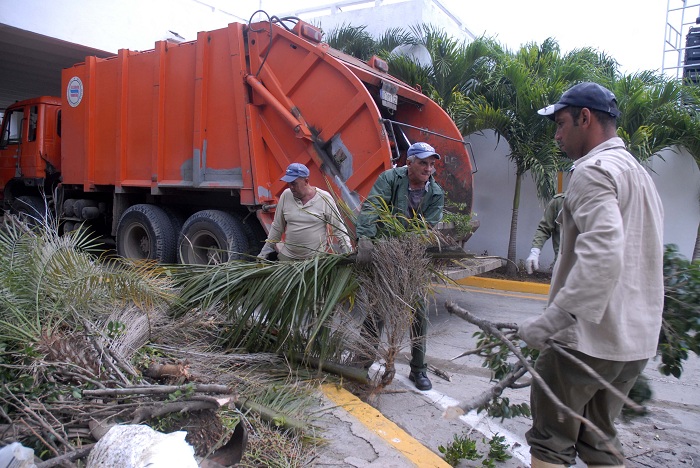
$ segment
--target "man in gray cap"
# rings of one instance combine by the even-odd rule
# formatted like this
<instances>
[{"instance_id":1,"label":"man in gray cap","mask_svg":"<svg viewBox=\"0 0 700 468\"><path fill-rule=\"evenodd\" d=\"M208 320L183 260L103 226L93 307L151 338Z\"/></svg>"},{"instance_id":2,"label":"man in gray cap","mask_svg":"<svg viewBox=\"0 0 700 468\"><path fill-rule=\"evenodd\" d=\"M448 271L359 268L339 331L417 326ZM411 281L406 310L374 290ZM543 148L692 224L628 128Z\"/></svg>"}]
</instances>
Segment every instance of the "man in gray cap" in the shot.
<instances>
[{"instance_id":1,"label":"man in gray cap","mask_svg":"<svg viewBox=\"0 0 700 468\"><path fill-rule=\"evenodd\" d=\"M351 244L336 204L330 193L311 185L309 181L310 171L303 163L291 163L280 180L286 182L288 186L281 195L276 208L274 218L265 245L257 257L266 258L273 252L277 252L279 260L287 261L294 260L302 260L312 257L320 252L329 251L329 229L338 242L338 250L343 253L351 251ZM285 238L282 243L283 233Z\"/></svg>"},{"instance_id":2,"label":"man in gray cap","mask_svg":"<svg viewBox=\"0 0 700 468\"><path fill-rule=\"evenodd\" d=\"M624 403L597 380L549 345L553 341L562 347L565 352L583 361L623 394L627 394L650 358L656 354L663 309L663 207L652 180L646 171L626 149L616 132L616 119L620 114L615 97L611 91L595 83L588 82L575 85L563 94L560 101L537 112L554 120L556 124L555 138L561 150L576 163L561 211L561 238L559 258L554 268L548 304L542 315L527 319L520 325L519 336L531 347L541 350L535 368L556 396L567 406L596 425L607 436L602 439L578 420L561 416L540 386L533 381L531 390L532 426L526 435L531 451L533 468L575 465L577 455L589 466L623 466L624 460L614 424ZM604 439L608 439L617 450L610 450Z\"/></svg>"},{"instance_id":3,"label":"man in gray cap","mask_svg":"<svg viewBox=\"0 0 700 468\"><path fill-rule=\"evenodd\" d=\"M368 263L371 259L372 239L381 234L381 227L378 223L377 205L385 204L390 208L392 213L402 215L409 219L420 215L432 227L442 219L444 202L444 192L434 179L435 163L440 157L433 147L423 141L411 145L407 151L407 165L385 171L378 177L362 207L357 221L356 232L358 239L358 263ZM409 379L414 382L418 390L429 390L433 387L427 375L427 365L425 361L427 322L425 301L419 298L414 320L411 326L412 343ZM374 318L369 314L363 325L363 331L376 339L381 335L382 322L375 324Z\"/></svg>"}]
</instances>

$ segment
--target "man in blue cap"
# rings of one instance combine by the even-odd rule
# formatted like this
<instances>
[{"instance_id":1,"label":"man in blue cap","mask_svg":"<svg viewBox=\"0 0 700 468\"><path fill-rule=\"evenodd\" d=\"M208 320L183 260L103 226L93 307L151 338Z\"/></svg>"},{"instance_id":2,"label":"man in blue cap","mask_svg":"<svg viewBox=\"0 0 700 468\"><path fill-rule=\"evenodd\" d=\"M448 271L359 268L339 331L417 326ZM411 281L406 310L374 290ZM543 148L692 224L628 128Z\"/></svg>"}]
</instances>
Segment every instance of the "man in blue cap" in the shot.
<instances>
[{"instance_id":1,"label":"man in blue cap","mask_svg":"<svg viewBox=\"0 0 700 468\"><path fill-rule=\"evenodd\" d=\"M535 368L547 385L564 404L593 423L606 435L603 439L577 419L561 416L541 387L533 380L531 391L532 427L525 435L530 446L533 468L558 467L576 464L577 456L590 467L623 467L624 460L614 423L624 403L603 385L567 357L552 349L550 342L558 343L565 353L577 357L623 394L627 394L650 358L656 354L663 309L663 207L651 177L627 150L616 132L616 119L620 114L614 94L599 84L587 82L575 85L563 94L559 101L538 111L556 122L555 139L564 153L576 162L560 214L561 234L559 257L554 269L547 308L541 316L526 319L519 327L519 336L531 347L541 350Z\"/></svg>"},{"instance_id":2,"label":"man in blue cap","mask_svg":"<svg viewBox=\"0 0 700 468\"><path fill-rule=\"evenodd\" d=\"M444 201L444 192L434 179L435 164L440 157L433 147L424 142L413 143L408 149L406 166L390 169L380 174L363 205L357 221L356 233L358 238L358 263L362 264L371 262L372 239L381 234L381 227L378 223L377 207L386 204L393 214L400 214L409 219L420 215L431 227L442 220ZM417 306L411 329L412 344L411 349L412 358L410 362L411 371L409 377L419 390L430 390L432 385L427 375L427 366L425 356L427 327L426 306L424 298L417 298ZM381 334L382 322L376 323L369 311L362 330L377 339Z\"/></svg>"},{"instance_id":3,"label":"man in blue cap","mask_svg":"<svg viewBox=\"0 0 700 468\"><path fill-rule=\"evenodd\" d=\"M307 259L321 252L326 252L332 247L329 242L329 227L331 233L338 241L337 249L343 253L351 251L351 244L336 204L331 194L310 184L309 180L310 170L302 163L291 163L280 180L286 182L288 186L281 195L275 211L274 219L265 244L258 257L265 258L277 251L279 260L287 261ZM285 238L282 243L283 233Z\"/></svg>"}]
</instances>

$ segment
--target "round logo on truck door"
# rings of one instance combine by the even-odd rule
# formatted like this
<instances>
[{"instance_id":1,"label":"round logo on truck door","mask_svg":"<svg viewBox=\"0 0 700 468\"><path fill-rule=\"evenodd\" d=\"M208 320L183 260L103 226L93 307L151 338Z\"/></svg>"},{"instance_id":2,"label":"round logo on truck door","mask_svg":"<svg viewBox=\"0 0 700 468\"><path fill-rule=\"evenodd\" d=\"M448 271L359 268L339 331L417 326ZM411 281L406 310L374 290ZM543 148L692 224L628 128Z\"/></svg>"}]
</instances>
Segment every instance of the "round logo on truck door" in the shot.
<instances>
[{"instance_id":1,"label":"round logo on truck door","mask_svg":"<svg viewBox=\"0 0 700 468\"><path fill-rule=\"evenodd\" d=\"M82 99L83 95L83 84L79 77L75 76L70 79L70 80L67 86L66 95L68 103L71 107L75 107L79 105Z\"/></svg>"}]
</instances>

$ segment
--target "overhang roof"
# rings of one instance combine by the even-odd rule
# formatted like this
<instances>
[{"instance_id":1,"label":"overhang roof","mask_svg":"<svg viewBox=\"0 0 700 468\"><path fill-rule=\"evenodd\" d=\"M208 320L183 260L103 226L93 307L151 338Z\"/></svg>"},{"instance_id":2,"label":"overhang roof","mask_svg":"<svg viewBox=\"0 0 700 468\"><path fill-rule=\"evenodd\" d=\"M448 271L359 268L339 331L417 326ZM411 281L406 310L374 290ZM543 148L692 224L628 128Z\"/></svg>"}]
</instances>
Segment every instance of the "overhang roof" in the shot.
<instances>
[{"instance_id":1,"label":"overhang roof","mask_svg":"<svg viewBox=\"0 0 700 468\"><path fill-rule=\"evenodd\" d=\"M85 57L92 55L100 57L107 57L115 54L68 42L20 29L0 23L0 112L15 101L44 95L61 96L61 73L62 69L84 61Z\"/></svg>"}]
</instances>

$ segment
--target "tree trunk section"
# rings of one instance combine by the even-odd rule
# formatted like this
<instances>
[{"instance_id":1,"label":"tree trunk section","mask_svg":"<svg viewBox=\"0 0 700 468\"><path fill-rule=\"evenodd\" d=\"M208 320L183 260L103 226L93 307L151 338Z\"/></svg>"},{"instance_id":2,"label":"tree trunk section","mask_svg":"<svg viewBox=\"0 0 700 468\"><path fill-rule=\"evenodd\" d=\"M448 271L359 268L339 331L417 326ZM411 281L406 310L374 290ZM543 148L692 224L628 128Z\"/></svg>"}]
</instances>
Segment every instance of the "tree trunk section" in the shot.
<instances>
[{"instance_id":1,"label":"tree trunk section","mask_svg":"<svg viewBox=\"0 0 700 468\"><path fill-rule=\"evenodd\" d=\"M692 257L692 261L700 260L700 225L699 223L698 228L694 250Z\"/></svg>"},{"instance_id":2,"label":"tree trunk section","mask_svg":"<svg viewBox=\"0 0 700 468\"><path fill-rule=\"evenodd\" d=\"M512 212L509 243L507 256L508 260L506 270L509 275L515 275L517 271L517 227L519 208L521 185L522 176L517 170L516 175L515 187L513 199Z\"/></svg>"}]
</instances>

